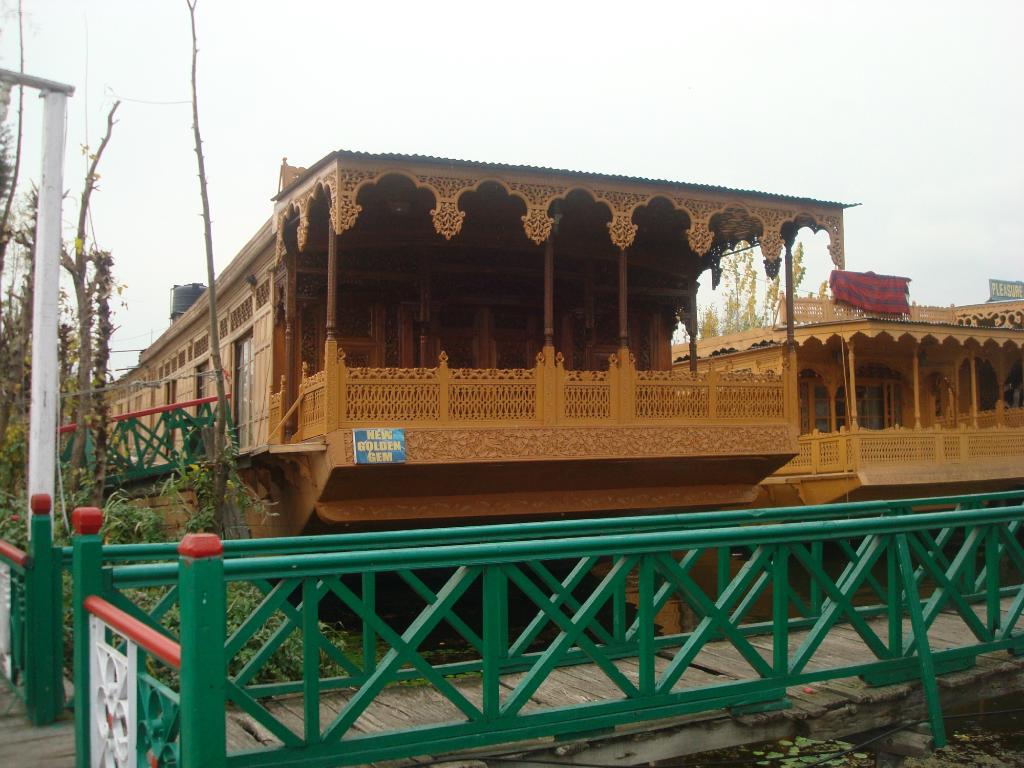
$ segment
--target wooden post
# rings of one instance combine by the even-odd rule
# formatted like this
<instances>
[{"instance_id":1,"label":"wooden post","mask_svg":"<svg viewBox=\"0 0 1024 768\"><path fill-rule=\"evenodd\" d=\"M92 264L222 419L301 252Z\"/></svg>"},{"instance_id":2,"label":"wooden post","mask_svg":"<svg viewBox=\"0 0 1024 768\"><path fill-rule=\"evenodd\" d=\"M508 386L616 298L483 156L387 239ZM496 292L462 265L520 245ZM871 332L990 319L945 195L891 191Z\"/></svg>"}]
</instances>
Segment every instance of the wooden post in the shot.
<instances>
[{"instance_id":1,"label":"wooden post","mask_svg":"<svg viewBox=\"0 0 1024 768\"><path fill-rule=\"evenodd\" d=\"M333 223L328 221L327 281L326 334L327 340L332 341L336 340L337 333L336 322L337 252L337 242L338 238L334 231Z\"/></svg>"},{"instance_id":2,"label":"wooden post","mask_svg":"<svg viewBox=\"0 0 1024 768\"><path fill-rule=\"evenodd\" d=\"M854 431L859 428L857 410L856 382L855 373L856 366L854 346L852 340L847 342L848 350L848 377L849 379L846 394L847 410L850 429Z\"/></svg>"},{"instance_id":3,"label":"wooden post","mask_svg":"<svg viewBox=\"0 0 1024 768\"><path fill-rule=\"evenodd\" d=\"M554 278L554 235L552 232L545 242L544 257L544 346L553 348L554 342L553 282Z\"/></svg>"},{"instance_id":4,"label":"wooden post","mask_svg":"<svg viewBox=\"0 0 1024 768\"><path fill-rule=\"evenodd\" d=\"M794 329L794 286L792 248L792 236L785 239L784 266L786 281L785 288L786 310L786 355L784 369L786 373L785 388L789 395L787 399L787 416L790 423L799 423L798 367ZM813 424L814 418L810 411L813 407L813 400L808 402L809 414L809 426Z\"/></svg>"},{"instance_id":5,"label":"wooden post","mask_svg":"<svg viewBox=\"0 0 1024 768\"><path fill-rule=\"evenodd\" d=\"M836 389L829 385L829 414L830 422L829 420L830 430L834 432L837 431L836 393Z\"/></svg>"},{"instance_id":6,"label":"wooden post","mask_svg":"<svg viewBox=\"0 0 1024 768\"><path fill-rule=\"evenodd\" d=\"M978 425L978 409L977 411L978 400L976 366L976 352L972 349L969 356L970 364L970 393L971 399L970 412L972 428L977 429Z\"/></svg>"},{"instance_id":7,"label":"wooden post","mask_svg":"<svg viewBox=\"0 0 1024 768\"><path fill-rule=\"evenodd\" d=\"M626 249L619 250L618 273L618 303L619 325L619 342L620 352L628 347L628 309L627 260Z\"/></svg>"},{"instance_id":8,"label":"wooden post","mask_svg":"<svg viewBox=\"0 0 1024 768\"><path fill-rule=\"evenodd\" d=\"M450 421L450 370L448 366L448 358L446 352L442 350L438 359L437 371L439 406L439 419L444 425Z\"/></svg>"},{"instance_id":9,"label":"wooden post","mask_svg":"<svg viewBox=\"0 0 1024 768\"><path fill-rule=\"evenodd\" d=\"M295 325L297 310L296 290L297 276L293 259L289 259L290 263L286 262L287 273L285 283L286 289L285 358L285 395L281 410L287 411L295 400L297 393L295 342ZM286 443L295 430L295 417L290 417L286 422L283 430Z\"/></svg>"},{"instance_id":10,"label":"wooden post","mask_svg":"<svg viewBox=\"0 0 1024 768\"><path fill-rule=\"evenodd\" d=\"M593 355L595 320L594 305L594 266L593 259L587 258L585 266L584 285L584 331L585 335L584 346L584 367L590 369L594 368Z\"/></svg>"},{"instance_id":11,"label":"wooden post","mask_svg":"<svg viewBox=\"0 0 1024 768\"><path fill-rule=\"evenodd\" d=\"M698 330L697 307L697 292L699 288L699 283L693 280L689 299L689 326L688 330L689 336L689 368L691 373L697 373L697 336Z\"/></svg>"},{"instance_id":12,"label":"wooden post","mask_svg":"<svg viewBox=\"0 0 1024 768\"><path fill-rule=\"evenodd\" d=\"M429 340L428 329L430 321L430 285L431 279L429 255L424 254L420 256L419 267L419 289L420 295L419 318L420 331L419 340L419 367L428 367L429 349Z\"/></svg>"},{"instance_id":13,"label":"wooden post","mask_svg":"<svg viewBox=\"0 0 1024 768\"><path fill-rule=\"evenodd\" d=\"M1005 402L1004 395L1005 389L1009 376L1009 369L1005 362L1006 359L1004 351L1001 347L998 352L997 361L995 368L997 381L998 385L997 390L997 395L995 408L996 412L996 422L997 426L1001 427L1005 425Z\"/></svg>"},{"instance_id":14,"label":"wooden post","mask_svg":"<svg viewBox=\"0 0 1024 768\"><path fill-rule=\"evenodd\" d=\"M920 356L919 345L915 345L913 357L913 385L914 407L914 429L921 429L920 396L920 375L919 368L920 364L919 359Z\"/></svg>"},{"instance_id":15,"label":"wooden post","mask_svg":"<svg viewBox=\"0 0 1024 768\"><path fill-rule=\"evenodd\" d=\"M786 338L787 350L791 351L795 350L795 346L794 323L793 319L794 311L794 299L792 251L792 243L791 239L787 238L785 244L784 265L786 280L785 288L786 310Z\"/></svg>"},{"instance_id":16,"label":"wooden post","mask_svg":"<svg viewBox=\"0 0 1024 768\"><path fill-rule=\"evenodd\" d=\"M546 426L556 424L559 404L558 389L562 384L563 363L560 356L555 356L554 347L549 345L544 347L543 356L543 361L538 361L538 368L537 373L540 378L538 382L538 394L541 398L540 411L537 415Z\"/></svg>"}]
</instances>

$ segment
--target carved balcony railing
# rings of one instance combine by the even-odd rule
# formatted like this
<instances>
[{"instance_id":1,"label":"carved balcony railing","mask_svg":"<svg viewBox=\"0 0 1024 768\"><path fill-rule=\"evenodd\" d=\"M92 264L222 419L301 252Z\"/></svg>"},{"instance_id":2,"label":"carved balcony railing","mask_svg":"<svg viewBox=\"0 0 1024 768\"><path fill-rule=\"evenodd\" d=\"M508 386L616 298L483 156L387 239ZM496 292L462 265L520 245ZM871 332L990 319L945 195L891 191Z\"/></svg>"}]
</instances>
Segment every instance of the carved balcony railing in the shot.
<instances>
[{"instance_id":1,"label":"carved balcony railing","mask_svg":"<svg viewBox=\"0 0 1024 768\"><path fill-rule=\"evenodd\" d=\"M802 325L825 322L866 318L876 318L940 324L957 324L957 315L954 307L938 307L912 304L908 315L874 313L862 310L844 303L838 303L829 298L794 298L794 325ZM784 301L780 307L779 324L786 324L786 312Z\"/></svg>"},{"instance_id":2,"label":"carved balcony railing","mask_svg":"<svg viewBox=\"0 0 1024 768\"><path fill-rule=\"evenodd\" d=\"M874 467L897 467L905 465L949 465L1017 458L1024 455L1024 423L1019 417L1024 409L1012 409L1016 426L1006 425L1002 428L964 428L950 429L939 426L920 429L897 428L882 430L841 431L837 433L814 433L799 436L799 454L777 471L776 475L818 475L850 473Z\"/></svg>"},{"instance_id":3,"label":"carved balcony railing","mask_svg":"<svg viewBox=\"0 0 1024 768\"><path fill-rule=\"evenodd\" d=\"M830 298L807 297L794 299L794 324L801 325L825 322L866 318L874 318L924 323L997 328L1024 328L1024 301L993 302L979 305L945 307L911 304L906 315L869 312L844 303L838 303ZM786 308L783 300L780 304L779 323L784 326L786 320Z\"/></svg>"},{"instance_id":4,"label":"carved balcony railing","mask_svg":"<svg viewBox=\"0 0 1024 768\"><path fill-rule=\"evenodd\" d=\"M637 371L632 355L611 356L608 371L566 371L561 355L549 349L538 354L534 369L479 369L449 368L444 352L435 368L387 368L347 367L342 353L324 370L301 379L298 400L288 411L297 411L297 426L291 439L301 442L344 427L389 425L416 427L461 426L574 426L632 424L755 423L789 424L794 400L783 373L783 351L779 351L778 372L724 371L711 370L695 374L683 370ZM270 395L271 424L281 421L282 401L281 391ZM281 430L274 430L270 442L282 442Z\"/></svg>"},{"instance_id":5,"label":"carved balcony railing","mask_svg":"<svg viewBox=\"0 0 1024 768\"><path fill-rule=\"evenodd\" d=\"M1018 407L1014 408L1004 407L1001 417L999 408L990 409L979 411L976 415L976 426L975 417L968 413L957 415L955 424L949 423L950 428L969 427L977 426L982 429L992 428L1001 426L1006 427L1024 427L1024 408Z\"/></svg>"}]
</instances>

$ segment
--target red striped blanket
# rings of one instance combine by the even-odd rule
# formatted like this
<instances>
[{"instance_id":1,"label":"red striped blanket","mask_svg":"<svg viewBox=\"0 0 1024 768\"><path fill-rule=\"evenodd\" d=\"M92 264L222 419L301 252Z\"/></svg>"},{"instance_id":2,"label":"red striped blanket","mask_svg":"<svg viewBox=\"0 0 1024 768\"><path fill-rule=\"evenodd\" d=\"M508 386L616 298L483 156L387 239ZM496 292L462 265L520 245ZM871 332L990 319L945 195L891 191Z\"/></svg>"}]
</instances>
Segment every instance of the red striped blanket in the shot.
<instances>
[{"instance_id":1,"label":"red striped blanket","mask_svg":"<svg viewBox=\"0 0 1024 768\"><path fill-rule=\"evenodd\" d=\"M872 272L863 273L837 270L833 270L830 275L829 283L834 299L870 312L889 314L909 314L908 289L910 278L876 274Z\"/></svg>"}]
</instances>

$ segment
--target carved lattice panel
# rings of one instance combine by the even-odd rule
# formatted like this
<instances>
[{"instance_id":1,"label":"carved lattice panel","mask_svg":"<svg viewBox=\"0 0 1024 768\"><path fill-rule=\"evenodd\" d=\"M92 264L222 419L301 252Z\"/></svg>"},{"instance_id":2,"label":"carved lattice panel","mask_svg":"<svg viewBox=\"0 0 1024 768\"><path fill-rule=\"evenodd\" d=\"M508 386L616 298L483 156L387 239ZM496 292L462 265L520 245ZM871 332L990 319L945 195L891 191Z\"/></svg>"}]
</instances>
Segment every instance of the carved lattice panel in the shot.
<instances>
[{"instance_id":1,"label":"carved lattice panel","mask_svg":"<svg viewBox=\"0 0 1024 768\"><path fill-rule=\"evenodd\" d=\"M236 330L244 325L251 319L253 312L253 304L252 297L249 297L235 308L230 315L230 323L232 331Z\"/></svg>"},{"instance_id":2,"label":"carved lattice panel","mask_svg":"<svg viewBox=\"0 0 1024 768\"><path fill-rule=\"evenodd\" d=\"M812 465L812 456L813 444L802 439L798 448L798 453L786 466L787 469L799 469L810 468Z\"/></svg>"},{"instance_id":3,"label":"carved lattice panel","mask_svg":"<svg viewBox=\"0 0 1024 768\"><path fill-rule=\"evenodd\" d=\"M728 419L780 419L784 417L784 397L783 388L780 382L779 386L729 384L716 386L716 408L714 417Z\"/></svg>"},{"instance_id":4,"label":"carved lattice panel","mask_svg":"<svg viewBox=\"0 0 1024 768\"><path fill-rule=\"evenodd\" d=\"M255 295L256 309L261 308L268 303L270 296L270 281L266 279L257 289Z\"/></svg>"},{"instance_id":5,"label":"carved lattice panel","mask_svg":"<svg viewBox=\"0 0 1024 768\"><path fill-rule=\"evenodd\" d=\"M473 383L451 384L449 392L449 405L450 419L458 421L520 421L535 420L537 412L536 384L504 382L502 383Z\"/></svg>"},{"instance_id":6,"label":"carved lattice panel","mask_svg":"<svg viewBox=\"0 0 1024 768\"><path fill-rule=\"evenodd\" d=\"M943 437L943 451L944 459L949 462L956 462L960 461L960 440L958 436L954 435L947 435Z\"/></svg>"},{"instance_id":7,"label":"carved lattice panel","mask_svg":"<svg viewBox=\"0 0 1024 768\"><path fill-rule=\"evenodd\" d=\"M1024 435L1016 434L990 434L980 435L967 435L966 458L970 459L993 458L1017 458L1024 455Z\"/></svg>"},{"instance_id":8,"label":"carved lattice panel","mask_svg":"<svg viewBox=\"0 0 1024 768\"><path fill-rule=\"evenodd\" d=\"M321 371L303 380L303 396L300 408L300 418L299 423L304 438L324 433L325 427L325 408L326 402L325 373Z\"/></svg>"},{"instance_id":9,"label":"carved lattice panel","mask_svg":"<svg viewBox=\"0 0 1024 768\"><path fill-rule=\"evenodd\" d=\"M868 464L894 464L932 462L935 460L935 442L932 436L921 436L887 434L875 436L861 436L859 454L861 462Z\"/></svg>"},{"instance_id":10,"label":"carved lattice panel","mask_svg":"<svg viewBox=\"0 0 1024 768\"><path fill-rule=\"evenodd\" d=\"M611 418L611 390L606 371L566 371L562 393L562 414L565 419L594 420L606 420Z\"/></svg>"},{"instance_id":11,"label":"carved lattice panel","mask_svg":"<svg viewBox=\"0 0 1024 768\"><path fill-rule=\"evenodd\" d=\"M829 440L819 442L819 464L825 467L831 467L839 463L839 440Z\"/></svg>"},{"instance_id":12,"label":"carved lattice panel","mask_svg":"<svg viewBox=\"0 0 1024 768\"><path fill-rule=\"evenodd\" d=\"M350 421L437 421L439 417L439 386L436 381L403 381L397 378L374 381L351 381L359 375L356 369L350 369L350 380L346 389L345 418ZM407 373L416 373L414 368Z\"/></svg>"},{"instance_id":13,"label":"carved lattice panel","mask_svg":"<svg viewBox=\"0 0 1024 768\"><path fill-rule=\"evenodd\" d=\"M636 388L636 417L644 419L696 419L708 417L708 388L706 384L699 382L690 383L653 382L638 384Z\"/></svg>"}]
</instances>

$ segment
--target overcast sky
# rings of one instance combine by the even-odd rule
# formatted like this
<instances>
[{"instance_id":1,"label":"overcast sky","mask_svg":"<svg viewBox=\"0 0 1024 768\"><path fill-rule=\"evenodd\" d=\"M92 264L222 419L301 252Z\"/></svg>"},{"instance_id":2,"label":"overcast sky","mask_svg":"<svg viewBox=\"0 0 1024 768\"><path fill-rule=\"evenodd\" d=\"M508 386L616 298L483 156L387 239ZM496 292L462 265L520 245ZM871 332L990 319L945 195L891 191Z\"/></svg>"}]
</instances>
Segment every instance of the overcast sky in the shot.
<instances>
[{"instance_id":1,"label":"overcast sky","mask_svg":"<svg viewBox=\"0 0 1024 768\"><path fill-rule=\"evenodd\" d=\"M413 153L655 177L862 203L845 214L847 268L910 276L912 300L927 304L972 303L988 299L987 278L1024 279L1024 152L1021 141L1024 4L1017 2L577 2L281 2L202 0L198 1L200 114L208 168L218 270L224 267L271 213L281 157L306 166L336 148ZM124 99L93 205L95 239L114 254L117 277L127 285L127 309L119 313L115 350L144 346L166 327L171 284L206 280L189 99L190 36L185 0L24 0L26 71L75 85L68 121L65 184L75 199L65 204L64 221L71 232L86 164L79 147L98 143L112 100ZM31 97L27 109L25 174L38 180L41 106ZM805 287L813 287L828 275L827 236L803 232L810 268ZM0 66L17 69L16 1L4 0ZM133 364L135 354L117 356L118 366Z\"/></svg>"}]
</instances>

